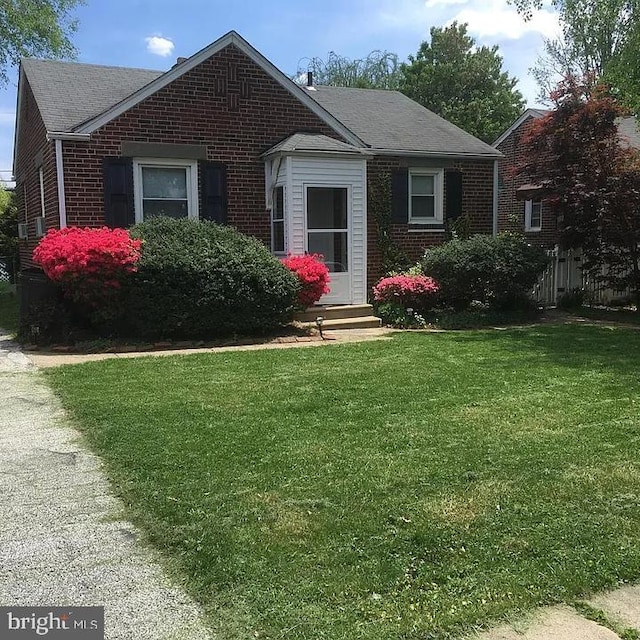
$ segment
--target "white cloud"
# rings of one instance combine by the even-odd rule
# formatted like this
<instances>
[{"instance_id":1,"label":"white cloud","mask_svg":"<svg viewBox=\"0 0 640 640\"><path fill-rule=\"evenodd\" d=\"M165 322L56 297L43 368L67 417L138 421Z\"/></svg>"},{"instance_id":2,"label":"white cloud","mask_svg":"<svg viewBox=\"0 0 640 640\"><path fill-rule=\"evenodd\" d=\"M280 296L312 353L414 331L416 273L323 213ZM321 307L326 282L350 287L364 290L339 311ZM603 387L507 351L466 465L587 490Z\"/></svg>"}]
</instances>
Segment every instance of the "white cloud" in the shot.
<instances>
[{"instance_id":1,"label":"white cloud","mask_svg":"<svg viewBox=\"0 0 640 640\"><path fill-rule=\"evenodd\" d=\"M558 16L555 12L544 9L535 12L530 20L526 21L516 10L513 6L508 4L506 0L492 0L488 2L472 2L470 6L458 12L447 24L451 24L454 20L460 23L468 23L470 33L481 38L496 38L517 40L529 33L536 33L548 38L558 37L560 30Z\"/></svg>"},{"instance_id":2,"label":"white cloud","mask_svg":"<svg viewBox=\"0 0 640 640\"><path fill-rule=\"evenodd\" d=\"M145 38L147 45L147 52L164 57L171 55L175 46L172 40L159 36L150 36Z\"/></svg>"}]
</instances>

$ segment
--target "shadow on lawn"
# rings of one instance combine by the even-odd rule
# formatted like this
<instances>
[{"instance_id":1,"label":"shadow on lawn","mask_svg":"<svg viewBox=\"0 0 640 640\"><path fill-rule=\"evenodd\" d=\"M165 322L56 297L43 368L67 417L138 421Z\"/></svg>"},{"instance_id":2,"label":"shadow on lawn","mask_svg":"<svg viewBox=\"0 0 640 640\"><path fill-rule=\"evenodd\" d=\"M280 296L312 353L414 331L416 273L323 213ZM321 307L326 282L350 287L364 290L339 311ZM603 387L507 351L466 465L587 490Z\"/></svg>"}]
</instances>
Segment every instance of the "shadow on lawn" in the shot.
<instances>
[{"instance_id":1,"label":"shadow on lawn","mask_svg":"<svg viewBox=\"0 0 640 640\"><path fill-rule=\"evenodd\" d=\"M545 362L581 370L608 369L622 376L632 376L635 382L638 378L640 349L640 331L626 328L570 324L572 325L553 325L457 334L453 339L461 345L481 344L513 354L520 366L537 366Z\"/></svg>"}]
</instances>

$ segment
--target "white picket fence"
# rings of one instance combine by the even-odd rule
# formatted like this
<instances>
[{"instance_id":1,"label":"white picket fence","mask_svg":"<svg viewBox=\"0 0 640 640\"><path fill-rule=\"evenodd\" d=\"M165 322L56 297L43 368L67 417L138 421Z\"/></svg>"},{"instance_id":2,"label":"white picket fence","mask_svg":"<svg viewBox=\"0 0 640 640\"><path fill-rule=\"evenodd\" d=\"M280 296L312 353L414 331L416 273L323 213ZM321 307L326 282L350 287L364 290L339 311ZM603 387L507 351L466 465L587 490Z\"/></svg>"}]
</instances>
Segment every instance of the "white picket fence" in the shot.
<instances>
[{"instance_id":1,"label":"white picket fence","mask_svg":"<svg viewBox=\"0 0 640 640\"><path fill-rule=\"evenodd\" d=\"M540 278L533 291L533 297L540 304L544 306L552 306L556 305L560 296L576 289L583 289L585 293L585 299L591 304L606 304L615 299L626 297L630 294L628 289L618 290L610 289L603 285L598 278L590 274L582 273L582 253L581 249L561 250L557 247L549 252L551 262ZM603 268L602 276L606 274L606 268Z\"/></svg>"}]
</instances>

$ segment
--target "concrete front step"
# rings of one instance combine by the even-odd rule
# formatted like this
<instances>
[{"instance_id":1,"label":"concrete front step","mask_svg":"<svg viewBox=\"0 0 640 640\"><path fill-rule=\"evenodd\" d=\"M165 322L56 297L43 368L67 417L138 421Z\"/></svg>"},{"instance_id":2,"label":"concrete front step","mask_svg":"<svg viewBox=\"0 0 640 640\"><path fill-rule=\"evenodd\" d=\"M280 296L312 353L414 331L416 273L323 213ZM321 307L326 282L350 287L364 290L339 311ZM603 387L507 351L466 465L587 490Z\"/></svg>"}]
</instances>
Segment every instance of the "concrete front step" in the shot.
<instances>
[{"instance_id":1,"label":"concrete front step","mask_svg":"<svg viewBox=\"0 0 640 640\"><path fill-rule=\"evenodd\" d=\"M373 316L373 306L369 304L356 304L352 305L333 305L308 307L305 311L295 313L294 320L305 323L310 322L315 322L316 318L320 316L324 318L325 322L336 319L363 317Z\"/></svg>"},{"instance_id":2,"label":"concrete front step","mask_svg":"<svg viewBox=\"0 0 640 640\"><path fill-rule=\"evenodd\" d=\"M323 331L327 331L341 329L352 329L379 328L382 324L381 319L372 315L367 316L348 318L336 318L323 321L322 327ZM313 327L317 326L315 322L304 322L303 326Z\"/></svg>"}]
</instances>

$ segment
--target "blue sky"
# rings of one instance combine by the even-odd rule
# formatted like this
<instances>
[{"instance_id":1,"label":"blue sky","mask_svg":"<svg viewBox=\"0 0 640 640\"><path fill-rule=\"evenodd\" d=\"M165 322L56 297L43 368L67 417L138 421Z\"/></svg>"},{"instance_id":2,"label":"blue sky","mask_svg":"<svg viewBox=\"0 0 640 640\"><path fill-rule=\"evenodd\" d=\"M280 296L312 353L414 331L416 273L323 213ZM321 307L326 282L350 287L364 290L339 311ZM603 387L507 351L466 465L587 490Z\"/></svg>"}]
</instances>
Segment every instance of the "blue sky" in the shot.
<instances>
[{"instance_id":1,"label":"blue sky","mask_svg":"<svg viewBox=\"0 0 640 640\"><path fill-rule=\"evenodd\" d=\"M374 49L396 52L404 61L426 39L432 26L443 26L454 20L468 23L470 32L480 44L498 45L503 56L505 69L520 80L519 87L532 107L536 102L536 87L527 70L534 64L541 47L543 36L552 37L558 33L557 17L548 7L537 13L532 21L525 23L506 0L325 0L314 3L302 0L184 0L178 4L173 0L89 0L76 11L80 26L74 38L80 62L167 70L178 56L190 56L233 28L285 73L293 74L304 59L317 56L325 58L330 50L352 58L362 57ZM17 74L14 69L9 86L0 91L0 179L10 180L16 100Z\"/></svg>"}]
</instances>

